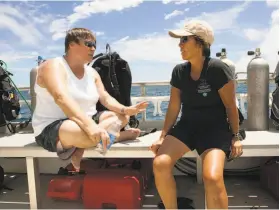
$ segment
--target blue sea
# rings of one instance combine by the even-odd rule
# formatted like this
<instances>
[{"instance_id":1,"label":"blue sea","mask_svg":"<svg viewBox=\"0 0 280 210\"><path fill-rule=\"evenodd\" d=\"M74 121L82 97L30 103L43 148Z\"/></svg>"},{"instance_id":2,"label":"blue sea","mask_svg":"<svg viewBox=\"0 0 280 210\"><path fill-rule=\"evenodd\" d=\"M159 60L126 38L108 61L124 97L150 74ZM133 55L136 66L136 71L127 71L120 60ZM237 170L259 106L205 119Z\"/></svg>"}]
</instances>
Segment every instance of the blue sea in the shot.
<instances>
[{"instance_id":1,"label":"blue sea","mask_svg":"<svg viewBox=\"0 0 280 210\"><path fill-rule=\"evenodd\" d=\"M150 86L146 87L146 96L169 96L170 94L170 86ZM153 116L153 112L154 108L152 103L150 103L147 109L146 118L148 120L164 120L168 105L168 102L162 102L161 107L162 112L162 116ZM21 110L21 117L26 118L30 117L31 113L27 105L22 105ZM133 97L141 96L141 91L140 87L136 86L138 87L132 87L131 94L132 98ZM247 91L247 85L245 84L239 84L237 88L237 93L246 93ZM29 91L21 91L21 93L26 100L30 100L30 96L28 92ZM269 92L273 92L275 88L275 84L270 84ZM140 113L136 118L141 119L142 115ZM247 114L243 113L245 118L246 118ZM247 104L245 104L245 108L247 108ZM20 98L22 98L21 95Z\"/></svg>"}]
</instances>

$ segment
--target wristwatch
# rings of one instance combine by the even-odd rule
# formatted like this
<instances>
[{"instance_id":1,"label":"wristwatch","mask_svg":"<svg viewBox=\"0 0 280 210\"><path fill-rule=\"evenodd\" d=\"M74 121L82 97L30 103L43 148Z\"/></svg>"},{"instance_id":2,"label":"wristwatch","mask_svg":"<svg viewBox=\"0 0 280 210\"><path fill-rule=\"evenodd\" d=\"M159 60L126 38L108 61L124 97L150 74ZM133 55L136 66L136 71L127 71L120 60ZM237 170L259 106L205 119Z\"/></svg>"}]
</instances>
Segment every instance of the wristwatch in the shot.
<instances>
[{"instance_id":1,"label":"wristwatch","mask_svg":"<svg viewBox=\"0 0 280 210\"><path fill-rule=\"evenodd\" d=\"M243 139L240 133L239 132L232 134L233 139L234 138L237 138L239 140L243 140Z\"/></svg>"}]
</instances>

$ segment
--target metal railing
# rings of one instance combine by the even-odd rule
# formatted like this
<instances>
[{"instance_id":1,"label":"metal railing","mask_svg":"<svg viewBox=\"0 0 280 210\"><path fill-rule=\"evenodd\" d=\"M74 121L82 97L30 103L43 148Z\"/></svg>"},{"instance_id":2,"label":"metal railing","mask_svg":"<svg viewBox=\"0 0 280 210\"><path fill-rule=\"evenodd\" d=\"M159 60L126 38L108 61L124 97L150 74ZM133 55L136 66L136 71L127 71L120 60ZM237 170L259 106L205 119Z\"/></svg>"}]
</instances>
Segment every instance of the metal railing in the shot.
<instances>
[{"instance_id":1,"label":"metal railing","mask_svg":"<svg viewBox=\"0 0 280 210\"><path fill-rule=\"evenodd\" d=\"M246 84L247 83L247 79L243 78L245 79L238 78L239 75L247 75L247 72L238 72L235 74L235 78L238 82L239 83L245 83ZM275 73L269 73L269 78L270 82L274 83L274 81Z\"/></svg>"},{"instance_id":2,"label":"metal railing","mask_svg":"<svg viewBox=\"0 0 280 210\"><path fill-rule=\"evenodd\" d=\"M159 96L155 96L147 95L147 87L158 86L170 86L170 82L168 81L155 81L153 82L136 82L132 83L133 88L134 87L140 87L140 96L135 96L131 97L132 103L134 104L138 102L144 101L148 101L152 103L154 107L153 114L153 116L161 116L164 114L161 108L162 102L169 102L170 96L168 95ZM237 93L236 95L239 102L240 109L243 114L247 112L246 107L247 98L247 94L245 93ZM237 84L246 83L246 79L237 79ZM147 117L146 112L143 112L141 121L146 121ZM29 87L22 87L18 89L21 91L29 91ZM269 99L269 104L271 107L272 99L272 93L270 93ZM271 76L270 81L272 85L274 82L273 78ZM238 76L238 74L243 74L246 72L239 72L235 75ZM27 100L29 104L30 102L31 104L31 100ZM24 101L21 101L21 104L24 104Z\"/></svg>"}]
</instances>

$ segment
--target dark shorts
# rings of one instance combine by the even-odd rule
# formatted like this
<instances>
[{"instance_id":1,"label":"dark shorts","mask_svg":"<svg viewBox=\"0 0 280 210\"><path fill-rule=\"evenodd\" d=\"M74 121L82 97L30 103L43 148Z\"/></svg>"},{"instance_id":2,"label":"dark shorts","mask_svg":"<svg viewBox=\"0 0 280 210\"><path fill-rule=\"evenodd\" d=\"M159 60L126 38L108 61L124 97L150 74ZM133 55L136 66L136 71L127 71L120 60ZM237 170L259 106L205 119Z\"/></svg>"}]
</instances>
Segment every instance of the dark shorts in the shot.
<instances>
[{"instance_id":1,"label":"dark shorts","mask_svg":"<svg viewBox=\"0 0 280 210\"><path fill-rule=\"evenodd\" d=\"M220 149L225 152L226 155L230 150L232 137L232 134L230 130L227 126L228 125L223 126L226 128L196 128L192 126L189 126L183 122L179 122L172 128L171 128L167 135L170 135L178 139L184 143L191 150L196 150L200 156L205 150L215 148Z\"/></svg>"},{"instance_id":2,"label":"dark shorts","mask_svg":"<svg viewBox=\"0 0 280 210\"><path fill-rule=\"evenodd\" d=\"M65 160L69 159L76 150L77 148L74 147L69 149L64 149L61 144L59 140L59 131L60 127L65 120L69 120L67 118L63 119L57 120L45 127L43 131L37 136L35 138L37 144L47 150L51 152L56 152L59 158ZM96 114L92 116L92 118L98 125L99 123L99 119L101 115L104 112L97 112Z\"/></svg>"}]
</instances>

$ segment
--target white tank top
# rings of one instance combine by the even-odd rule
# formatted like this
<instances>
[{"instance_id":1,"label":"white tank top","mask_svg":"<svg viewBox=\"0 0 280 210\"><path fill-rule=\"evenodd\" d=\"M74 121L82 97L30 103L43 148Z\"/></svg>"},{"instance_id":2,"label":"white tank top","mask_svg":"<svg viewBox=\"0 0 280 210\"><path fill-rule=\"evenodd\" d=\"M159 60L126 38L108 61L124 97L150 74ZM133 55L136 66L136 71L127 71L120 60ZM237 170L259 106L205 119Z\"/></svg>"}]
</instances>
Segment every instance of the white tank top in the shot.
<instances>
[{"instance_id":1,"label":"white tank top","mask_svg":"<svg viewBox=\"0 0 280 210\"><path fill-rule=\"evenodd\" d=\"M83 79L78 79L71 70L66 60L62 57L58 57L57 60L62 63L66 71L67 75L67 84L70 96L78 103L83 111L90 117L97 113L96 107L99 97L96 86L94 80L94 75L93 73L94 69L89 66L85 66L85 71ZM37 76L34 89L36 94L36 106L33 115L32 120L32 124L34 131L35 136L39 135L43 130L47 126L53 122L60 119L65 119L67 117L59 106L55 102L53 98L48 91L44 88L40 87L37 83Z\"/></svg>"}]
</instances>

